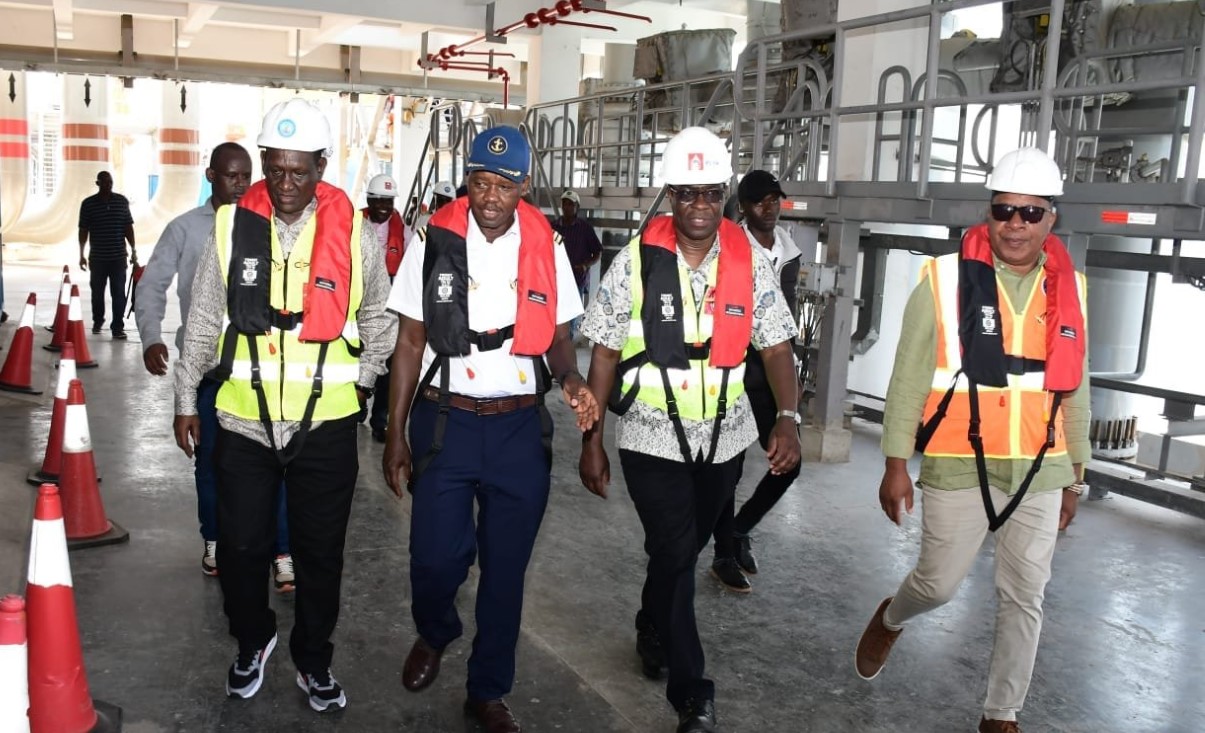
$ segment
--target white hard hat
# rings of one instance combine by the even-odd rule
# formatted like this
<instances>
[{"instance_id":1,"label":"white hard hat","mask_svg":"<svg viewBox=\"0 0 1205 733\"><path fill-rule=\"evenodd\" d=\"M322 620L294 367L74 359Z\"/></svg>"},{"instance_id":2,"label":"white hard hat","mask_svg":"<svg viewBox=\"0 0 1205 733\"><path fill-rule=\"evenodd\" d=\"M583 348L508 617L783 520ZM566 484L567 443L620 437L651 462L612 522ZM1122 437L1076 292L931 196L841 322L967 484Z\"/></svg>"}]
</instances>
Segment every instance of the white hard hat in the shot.
<instances>
[{"instance_id":1,"label":"white hard hat","mask_svg":"<svg viewBox=\"0 0 1205 733\"><path fill-rule=\"evenodd\" d=\"M321 151L324 156L329 157L331 153L332 139L330 125L322 111L310 102L299 98L293 98L272 107L265 116L257 142L258 147L308 152Z\"/></svg>"},{"instance_id":2,"label":"white hard hat","mask_svg":"<svg viewBox=\"0 0 1205 733\"><path fill-rule=\"evenodd\" d=\"M1063 182L1060 170L1056 162L1045 152L1036 148L1021 148L1003 155L988 177L985 187L990 191L1028 195L1051 198L1063 195Z\"/></svg>"},{"instance_id":3,"label":"white hard hat","mask_svg":"<svg viewBox=\"0 0 1205 733\"><path fill-rule=\"evenodd\" d=\"M575 205L580 205L580 197L575 191L571 190L566 190L562 193L561 198L563 200L568 200L572 201Z\"/></svg>"},{"instance_id":4,"label":"white hard hat","mask_svg":"<svg viewBox=\"0 0 1205 733\"><path fill-rule=\"evenodd\" d=\"M713 133L703 127L689 127L682 130L667 143L661 161L660 176L667 185L699 185L728 183L732 176L731 155L723 141Z\"/></svg>"},{"instance_id":5,"label":"white hard hat","mask_svg":"<svg viewBox=\"0 0 1205 733\"><path fill-rule=\"evenodd\" d=\"M452 199L456 199L456 189L450 181L439 181L434 185L433 190L434 195Z\"/></svg>"},{"instance_id":6,"label":"white hard hat","mask_svg":"<svg viewBox=\"0 0 1205 733\"><path fill-rule=\"evenodd\" d=\"M397 185L393 178L386 174L378 174L369 181L366 191L367 196L383 198L392 198L398 196Z\"/></svg>"}]
</instances>

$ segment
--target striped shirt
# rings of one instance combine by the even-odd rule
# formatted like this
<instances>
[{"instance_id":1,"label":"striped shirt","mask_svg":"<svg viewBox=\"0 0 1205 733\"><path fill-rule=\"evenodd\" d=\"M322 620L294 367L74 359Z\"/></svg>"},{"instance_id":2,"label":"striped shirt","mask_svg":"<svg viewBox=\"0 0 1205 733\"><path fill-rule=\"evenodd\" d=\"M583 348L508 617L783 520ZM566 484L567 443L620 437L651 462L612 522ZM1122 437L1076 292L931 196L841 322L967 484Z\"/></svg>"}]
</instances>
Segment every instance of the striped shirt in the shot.
<instances>
[{"instance_id":1,"label":"striped shirt","mask_svg":"<svg viewBox=\"0 0 1205 733\"><path fill-rule=\"evenodd\" d=\"M91 248L88 260L98 262L108 262L126 259L125 231L127 227L133 224L128 201L122 194L113 193L106 199L98 193L84 199L80 206L79 221L79 229L87 231Z\"/></svg>"}]
</instances>

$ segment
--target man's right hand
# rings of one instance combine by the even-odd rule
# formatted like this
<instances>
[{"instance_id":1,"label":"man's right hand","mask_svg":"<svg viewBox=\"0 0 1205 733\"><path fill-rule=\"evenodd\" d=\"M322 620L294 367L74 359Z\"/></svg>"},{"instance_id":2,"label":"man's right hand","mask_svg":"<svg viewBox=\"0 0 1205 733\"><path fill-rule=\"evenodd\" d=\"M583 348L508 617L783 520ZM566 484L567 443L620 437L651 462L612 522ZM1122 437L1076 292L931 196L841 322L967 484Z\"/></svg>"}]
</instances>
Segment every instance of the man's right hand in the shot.
<instances>
[{"instance_id":1,"label":"man's right hand","mask_svg":"<svg viewBox=\"0 0 1205 733\"><path fill-rule=\"evenodd\" d=\"M158 343L145 348L143 356L145 369L151 374L161 376L167 374L169 356L166 344Z\"/></svg>"},{"instance_id":2,"label":"man's right hand","mask_svg":"<svg viewBox=\"0 0 1205 733\"><path fill-rule=\"evenodd\" d=\"M584 486L592 493L604 499L607 499L607 486L610 481L609 458L600 440L588 440L583 442L581 455L579 461L579 476Z\"/></svg>"},{"instance_id":3,"label":"man's right hand","mask_svg":"<svg viewBox=\"0 0 1205 733\"><path fill-rule=\"evenodd\" d=\"M409 484L412 474L412 457L410 449L401 428L397 427L394 421L390 421L387 431L386 444L382 460L382 468L387 485L396 496L402 499L404 487Z\"/></svg>"},{"instance_id":4,"label":"man's right hand","mask_svg":"<svg viewBox=\"0 0 1205 733\"><path fill-rule=\"evenodd\" d=\"M82 271L87 271L88 267L88 260L86 256L81 255L79 262L79 266Z\"/></svg>"},{"instance_id":5,"label":"man's right hand","mask_svg":"<svg viewBox=\"0 0 1205 733\"><path fill-rule=\"evenodd\" d=\"M901 509L911 515L913 511L913 486L912 481L908 473L906 460L897 458L887 458L886 467L880 486L879 493L880 504L887 517L896 525L900 525L903 517Z\"/></svg>"},{"instance_id":6,"label":"man's right hand","mask_svg":"<svg viewBox=\"0 0 1205 733\"><path fill-rule=\"evenodd\" d=\"M194 447L200 445L200 418L196 415L175 415L173 427L176 443L189 458L194 457Z\"/></svg>"}]
</instances>

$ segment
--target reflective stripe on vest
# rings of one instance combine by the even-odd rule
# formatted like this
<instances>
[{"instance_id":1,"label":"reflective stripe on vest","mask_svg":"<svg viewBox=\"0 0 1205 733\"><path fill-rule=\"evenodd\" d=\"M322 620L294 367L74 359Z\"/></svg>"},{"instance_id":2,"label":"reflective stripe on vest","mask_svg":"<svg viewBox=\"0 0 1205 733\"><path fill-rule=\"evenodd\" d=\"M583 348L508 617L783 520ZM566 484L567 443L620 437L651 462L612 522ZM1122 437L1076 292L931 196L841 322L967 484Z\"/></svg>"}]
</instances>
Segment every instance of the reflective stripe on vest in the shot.
<instances>
[{"instance_id":1,"label":"reflective stripe on vest","mask_svg":"<svg viewBox=\"0 0 1205 733\"><path fill-rule=\"evenodd\" d=\"M690 360L690 369L666 369L681 418L698 421L715 418L724 369L711 367L707 358ZM713 318L706 302L703 308L697 308L688 269L679 264L678 268L684 314L675 314L682 319L686 343L705 344L713 333ZM641 315L643 300L643 284L640 277L641 270L640 241L638 237L630 242L632 304L629 321L628 335L620 359L627 359L646 350ZM667 411L667 401L661 375L661 368L651 363L647 363L636 369L628 370L623 376L623 389L625 393L632 389L638 378L640 387L636 399L662 411ZM730 368L726 393L729 409L744 390L745 364ZM710 263L707 280L707 290L709 294L714 290L717 280L719 257Z\"/></svg>"},{"instance_id":2,"label":"reflective stripe on vest","mask_svg":"<svg viewBox=\"0 0 1205 733\"><path fill-rule=\"evenodd\" d=\"M1046 429L1054 396L1044 389L1044 372L1039 367L1046 357L1046 297L1042 287L1045 277L1039 272L1022 308L1016 309L1006 289L999 287L998 324L1007 353L1018 367L1027 359L1032 371L1008 374L1008 387L996 388L978 385L982 437L985 457L997 459L1033 459L1047 440ZM922 271L922 279L929 284L936 312L936 366L923 418L928 423L961 367L960 342L958 332L958 253L929 260ZM970 458L975 455L968 438L970 407L966 375L958 375L956 387L945 417L937 427L924 452L926 456ZM1066 442L1061 410L1055 420L1055 443L1047 451L1046 456L1066 454ZM1079 272L1075 274L1082 304L1086 303L1084 278Z\"/></svg>"},{"instance_id":3,"label":"reflective stripe on vest","mask_svg":"<svg viewBox=\"0 0 1205 733\"><path fill-rule=\"evenodd\" d=\"M298 340L302 328L299 324L291 330L272 329L269 333L255 337L262 382L271 421L300 421L314 387L314 376L321 344ZM353 222L350 246L351 267L350 306L341 337L330 342L322 372L321 397L317 400L312 419L318 421L338 419L355 413L360 409L355 387L359 372L359 360L348 347L360 347L356 319L363 293L363 279L360 243L362 217L356 215ZM286 261L280 246L274 218L271 229L272 272L270 279L270 304L275 311L303 312L304 290L310 280L309 259L315 238L316 216L310 216ZM237 343L230 377L222 386L217 396L217 409L242 419L261 420L259 405L252 383L252 362L246 336L241 336ZM227 279L227 288L238 285L229 281L229 261L235 206L224 206L216 213L215 236L220 267ZM218 344L218 355L222 352L230 319L224 317L224 328Z\"/></svg>"}]
</instances>

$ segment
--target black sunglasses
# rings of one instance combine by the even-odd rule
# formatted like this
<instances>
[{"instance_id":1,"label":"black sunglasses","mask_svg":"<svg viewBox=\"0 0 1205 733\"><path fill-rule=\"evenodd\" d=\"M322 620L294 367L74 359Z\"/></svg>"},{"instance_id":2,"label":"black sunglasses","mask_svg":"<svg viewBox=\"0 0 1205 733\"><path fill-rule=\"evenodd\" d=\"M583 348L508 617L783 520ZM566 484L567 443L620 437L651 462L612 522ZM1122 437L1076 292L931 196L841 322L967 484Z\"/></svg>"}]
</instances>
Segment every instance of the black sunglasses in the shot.
<instances>
[{"instance_id":1,"label":"black sunglasses","mask_svg":"<svg viewBox=\"0 0 1205 733\"><path fill-rule=\"evenodd\" d=\"M1007 204L991 204L990 211L992 218L1000 222L1007 222L1011 221L1015 213L1019 213L1022 220L1027 223L1035 224L1041 221L1047 212L1054 210L1034 205L1018 206Z\"/></svg>"},{"instance_id":2,"label":"black sunglasses","mask_svg":"<svg viewBox=\"0 0 1205 733\"><path fill-rule=\"evenodd\" d=\"M694 203L700 196L707 203L713 204L722 202L725 198L727 190L723 187L695 188L690 187L684 188L670 186L669 189L677 201L686 204Z\"/></svg>"}]
</instances>

